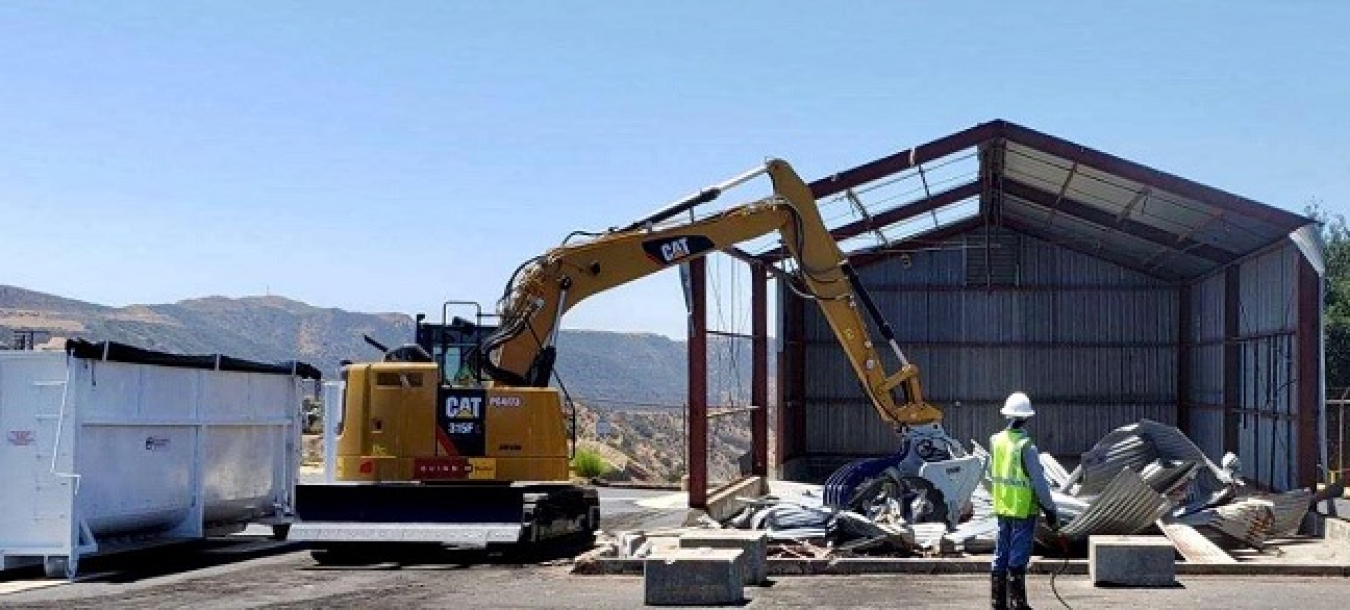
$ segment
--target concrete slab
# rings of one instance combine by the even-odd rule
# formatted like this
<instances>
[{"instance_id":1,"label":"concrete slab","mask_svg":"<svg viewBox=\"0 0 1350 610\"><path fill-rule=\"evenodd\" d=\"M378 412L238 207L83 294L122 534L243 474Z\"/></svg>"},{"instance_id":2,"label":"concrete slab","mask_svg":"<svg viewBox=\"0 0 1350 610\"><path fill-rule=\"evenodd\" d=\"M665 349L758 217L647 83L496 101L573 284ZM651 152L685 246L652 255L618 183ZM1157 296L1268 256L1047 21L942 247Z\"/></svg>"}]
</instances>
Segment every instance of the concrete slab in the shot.
<instances>
[{"instance_id":1,"label":"concrete slab","mask_svg":"<svg viewBox=\"0 0 1350 610\"><path fill-rule=\"evenodd\" d=\"M1163 536L1109 536L1095 535L1089 537L1089 575L1095 585L1108 585L1150 587L1169 587L1176 585L1176 552L1172 542Z\"/></svg>"},{"instance_id":2,"label":"concrete slab","mask_svg":"<svg viewBox=\"0 0 1350 610\"><path fill-rule=\"evenodd\" d=\"M736 604L744 601L744 577L741 571L742 561L742 551L735 549L720 549L701 548L697 549L677 549L661 556L648 558L644 562L644 579L645 603L649 605L694 605L698 606Z\"/></svg>"},{"instance_id":3,"label":"concrete slab","mask_svg":"<svg viewBox=\"0 0 1350 610\"><path fill-rule=\"evenodd\" d=\"M1328 517L1322 523L1324 531L1324 536L1327 541L1350 548L1350 521L1344 519Z\"/></svg>"},{"instance_id":4,"label":"concrete slab","mask_svg":"<svg viewBox=\"0 0 1350 610\"><path fill-rule=\"evenodd\" d=\"M701 548L736 549L742 551L742 568L745 584L756 585L764 583L767 579L766 563L767 549L767 532L752 530L724 529L722 530L697 530L683 534L680 538L680 548Z\"/></svg>"}]
</instances>

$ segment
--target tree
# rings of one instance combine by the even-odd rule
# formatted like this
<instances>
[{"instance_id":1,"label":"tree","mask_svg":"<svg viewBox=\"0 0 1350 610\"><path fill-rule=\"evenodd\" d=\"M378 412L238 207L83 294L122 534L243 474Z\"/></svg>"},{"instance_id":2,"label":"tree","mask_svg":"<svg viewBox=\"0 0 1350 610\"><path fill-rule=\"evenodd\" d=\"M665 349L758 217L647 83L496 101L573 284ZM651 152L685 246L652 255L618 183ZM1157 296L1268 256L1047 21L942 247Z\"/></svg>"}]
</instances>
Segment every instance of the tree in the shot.
<instances>
[{"instance_id":1,"label":"tree","mask_svg":"<svg viewBox=\"0 0 1350 610\"><path fill-rule=\"evenodd\" d=\"M1319 202L1315 201L1306 208L1307 215L1320 223L1326 258L1325 290L1325 379L1328 388L1350 388L1350 226L1343 215L1326 213L1321 207Z\"/></svg>"}]
</instances>

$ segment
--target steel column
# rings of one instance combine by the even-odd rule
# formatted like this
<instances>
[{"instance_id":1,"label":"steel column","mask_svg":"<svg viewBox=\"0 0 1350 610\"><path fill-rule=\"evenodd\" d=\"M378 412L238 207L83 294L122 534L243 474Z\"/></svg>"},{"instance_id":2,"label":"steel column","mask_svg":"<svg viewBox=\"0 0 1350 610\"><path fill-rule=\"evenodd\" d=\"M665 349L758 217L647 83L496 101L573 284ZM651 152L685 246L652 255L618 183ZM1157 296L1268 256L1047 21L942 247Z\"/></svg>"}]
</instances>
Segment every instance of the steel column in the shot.
<instances>
[{"instance_id":1,"label":"steel column","mask_svg":"<svg viewBox=\"0 0 1350 610\"><path fill-rule=\"evenodd\" d=\"M1299 256L1298 260L1296 360L1297 406L1297 474L1293 478L1300 487L1312 488L1319 480L1320 443L1327 439L1319 439L1318 415L1323 403L1320 388L1323 372L1321 368L1322 355L1321 332L1321 278L1306 258Z\"/></svg>"},{"instance_id":2,"label":"steel column","mask_svg":"<svg viewBox=\"0 0 1350 610\"><path fill-rule=\"evenodd\" d=\"M707 440L708 418L707 389L707 327L706 294L706 259L699 257L688 262L689 300L688 345L688 415L687 420L689 444L688 449L688 495L690 508L707 509Z\"/></svg>"},{"instance_id":3,"label":"steel column","mask_svg":"<svg viewBox=\"0 0 1350 610\"><path fill-rule=\"evenodd\" d=\"M755 408L751 413L752 466L751 475L768 476L768 358L767 271L760 265L750 265L751 283L752 347L751 403Z\"/></svg>"},{"instance_id":4,"label":"steel column","mask_svg":"<svg viewBox=\"0 0 1350 610\"><path fill-rule=\"evenodd\" d=\"M788 461L806 453L805 373L806 342L804 317L806 301L785 289L780 292L780 315L783 320L783 327L781 331L782 345L778 362L778 407L776 455L775 463L782 469Z\"/></svg>"},{"instance_id":5,"label":"steel column","mask_svg":"<svg viewBox=\"0 0 1350 610\"><path fill-rule=\"evenodd\" d=\"M1190 421L1190 416L1193 403L1191 372L1195 353L1194 346L1192 311L1193 306L1190 286L1177 287L1178 309L1178 341L1177 376L1177 427L1184 433L1189 435L1193 433Z\"/></svg>"},{"instance_id":6,"label":"steel column","mask_svg":"<svg viewBox=\"0 0 1350 610\"><path fill-rule=\"evenodd\" d=\"M1223 403L1227 409L1224 420L1224 451L1237 453L1239 442L1239 423L1241 404L1241 343L1238 339L1239 332L1240 290L1240 270L1238 265L1230 265L1225 270L1224 317L1223 378Z\"/></svg>"}]
</instances>

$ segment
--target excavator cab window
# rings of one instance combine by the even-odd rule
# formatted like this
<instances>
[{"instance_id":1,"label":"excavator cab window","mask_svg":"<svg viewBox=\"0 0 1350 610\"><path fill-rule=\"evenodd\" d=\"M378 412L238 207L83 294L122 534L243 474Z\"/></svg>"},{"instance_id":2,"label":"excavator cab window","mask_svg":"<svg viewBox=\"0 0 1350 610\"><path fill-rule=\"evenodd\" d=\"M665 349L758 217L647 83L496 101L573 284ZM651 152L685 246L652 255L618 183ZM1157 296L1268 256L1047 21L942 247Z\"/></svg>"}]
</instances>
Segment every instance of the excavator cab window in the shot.
<instances>
[{"instance_id":1,"label":"excavator cab window","mask_svg":"<svg viewBox=\"0 0 1350 610\"><path fill-rule=\"evenodd\" d=\"M472 387L481 385L482 381L476 373L473 361L484 337L494 331L496 327L473 325L458 319L450 324L439 324L419 323L417 330L417 343L430 353L433 361L437 363L441 371L441 382L447 385Z\"/></svg>"},{"instance_id":2,"label":"excavator cab window","mask_svg":"<svg viewBox=\"0 0 1350 610\"><path fill-rule=\"evenodd\" d=\"M453 345L447 345L440 356L439 361L443 379L443 383L456 386L473 385L476 381L466 356L473 346Z\"/></svg>"}]
</instances>

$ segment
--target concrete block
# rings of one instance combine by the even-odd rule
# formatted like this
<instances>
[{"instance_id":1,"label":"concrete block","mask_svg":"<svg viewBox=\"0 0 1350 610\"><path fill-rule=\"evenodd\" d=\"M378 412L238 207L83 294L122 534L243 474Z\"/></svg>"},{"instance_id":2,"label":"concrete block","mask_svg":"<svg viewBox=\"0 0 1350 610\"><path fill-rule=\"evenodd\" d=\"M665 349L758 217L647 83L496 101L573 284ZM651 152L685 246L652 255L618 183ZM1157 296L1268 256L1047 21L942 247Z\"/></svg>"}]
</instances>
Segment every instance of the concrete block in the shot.
<instances>
[{"instance_id":1,"label":"concrete block","mask_svg":"<svg viewBox=\"0 0 1350 610\"><path fill-rule=\"evenodd\" d=\"M1323 523L1324 538L1329 542L1348 547L1350 547L1350 521L1340 518L1326 517Z\"/></svg>"},{"instance_id":2,"label":"concrete block","mask_svg":"<svg viewBox=\"0 0 1350 610\"><path fill-rule=\"evenodd\" d=\"M1095 585L1112 585L1150 587L1170 587L1176 584L1175 549L1172 542L1163 536L1130 536L1096 535L1089 538L1089 575Z\"/></svg>"},{"instance_id":3,"label":"concrete block","mask_svg":"<svg viewBox=\"0 0 1350 610\"><path fill-rule=\"evenodd\" d=\"M675 549L644 561L644 573L645 603L649 605L712 605L737 604L744 601L744 577L741 572L741 550L700 548L696 549Z\"/></svg>"},{"instance_id":4,"label":"concrete block","mask_svg":"<svg viewBox=\"0 0 1350 610\"><path fill-rule=\"evenodd\" d=\"M683 534L680 538L680 548L689 548L736 549L742 551L741 566L745 584L756 585L764 583L767 579L767 534L763 531L732 529L699 530Z\"/></svg>"}]
</instances>

